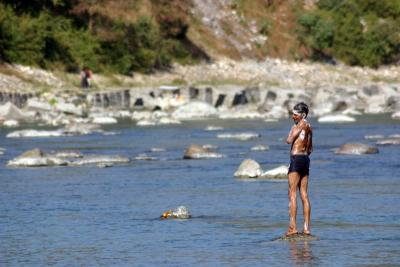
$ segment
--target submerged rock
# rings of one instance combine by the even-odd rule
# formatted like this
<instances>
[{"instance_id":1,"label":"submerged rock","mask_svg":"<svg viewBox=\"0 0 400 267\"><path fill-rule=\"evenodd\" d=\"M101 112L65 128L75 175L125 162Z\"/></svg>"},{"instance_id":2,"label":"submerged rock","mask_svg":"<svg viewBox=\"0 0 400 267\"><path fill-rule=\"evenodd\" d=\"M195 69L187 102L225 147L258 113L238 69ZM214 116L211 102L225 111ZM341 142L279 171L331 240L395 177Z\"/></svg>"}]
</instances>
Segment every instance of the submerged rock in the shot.
<instances>
[{"instance_id":1,"label":"submerged rock","mask_svg":"<svg viewBox=\"0 0 400 267\"><path fill-rule=\"evenodd\" d=\"M288 242L295 241L314 241L319 239L315 236L310 234L298 233L297 234L287 235L289 236L284 235L284 236L273 239L272 241L290 241Z\"/></svg>"},{"instance_id":2,"label":"submerged rock","mask_svg":"<svg viewBox=\"0 0 400 267\"><path fill-rule=\"evenodd\" d=\"M269 147L266 145L258 145L253 147L252 146L251 151L265 151L269 150Z\"/></svg>"},{"instance_id":3,"label":"submerged rock","mask_svg":"<svg viewBox=\"0 0 400 267\"><path fill-rule=\"evenodd\" d=\"M318 117L318 122L321 123L344 123L355 122L356 120L355 118L345 115L325 115L327 116L323 116L319 118Z\"/></svg>"},{"instance_id":4,"label":"submerged rock","mask_svg":"<svg viewBox=\"0 0 400 267\"><path fill-rule=\"evenodd\" d=\"M216 158L220 158L224 157L224 155L210 151L210 149L204 147L199 145L192 144L185 150L183 158L186 159L199 159Z\"/></svg>"},{"instance_id":5,"label":"submerged rock","mask_svg":"<svg viewBox=\"0 0 400 267\"><path fill-rule=\"evenodd\" d=\"M261 177L264 178L284 179L286 179L288 174L288 166L286 165L282 165L267 171L261 174Z\"/></svg>"},{"instance_id":6,"label":"submerged rock","mask_svg":"<svg viewBox=\"0 0 400 267\"><path fill-rule=\"evenodd\" d=\"M261 135L257 133L250 132L247 132L243 133L225 133L219 134L218 133L217 138L224 139L235 139L239 140L244 141L255 139L261 137Z\"/></svg>"},{"instance_id":7,"label":"submerged rock","mask_svg":"<svg viewBox=\"0 0 400 267\"><path fill-rule=\"evenodd\" d=\"M365 135L364 138L367 139L383 139L384 137L385 136L380 134L377 134L373 135Z\"/></svg>"},{"instance_id":8,"label":"submerged rock","mask_svg":"<svg viewBox=\"0 0 400 267\"><path fill-rule=\"evenodd\" d=\"M156 158L148 155L144 153L140 154L135 157L135 160L150 161L156 160Z\"/></svg>"},{"instance_id":9,"label":"submerged rock","mask_svg":"<svg viewBox=\"0 0 400 267\"><path fill-rule=\"evenodd\" d=\"M14 138L33 137L56 137L63 136L66 134L61 130L48 131L46 130L40 130L26 129L28 130L24 130L16 131L12 132L6 135L7 138Z\"/></svg>"},{"instance_id":10,"label":"submerged rock","mask_svg":"<svg viewBox=\"0 0 400 267\"><path fill-rule=\"evenodd\" d=\"M25 152L16 158L12 160L9 161L7 165L9 166L18 167L33 167L54 166L67 165L68 161L61 159L51 155L48 155L41 151L40 149L36 148L37 149L30 150Z\"/></svg>"},{"instance_id":11,"label":"submerged rock","mask_svg":"<svg viewBox=\"0 0 400 267\"><path fill-rule=\"evenodd\" d=\"M379 140L375 143L378 145L400 145L400 138L389 138L385 139Z\"/></svg>"},{"instance_id":12,"label":"submerged rock","mask_svg":"<svg viewBox=\"0 0 400 267\"><path fill-rule=\"evenodd\" d=\"M108 164L123 163L127 163L130 161L129 158L121 156L105 155L91 155L89 156L85 156L70 163L70 165L75 166L89 165Z\"/></svg>"},{"instance_id":13,"label":"submerged rock","mask_svg":"<svg viewBox=\"0 0 400 267\"><path fill-rule=\"evenodd\" d=\"M160 219L188 219L192 217L188 208L184 206L180 206L176 208L175 209L169 210L163 213L160 217Z\"/></svg>"},{"instance_id":14,"label":"submerged rock","mask_svg":"<svg viewBox=\"0 0 400 267\"><path fill-rule=\"evenodd\" d=\"M205 131L219 131L224 129L223 127L219 126L215 126L209 125L211 126L207 126L205 129Z\"/></svg>"},{"instance_id":15,"label":"submerged rock","mask_svg":"<svg viewBox=\"0 0 400 267\"><path fill-rule=\"evenodd\" d=\"M245 159L240 165L238 169L234 174L235 177L240 178L255 178L260 177L263 172L262 168L261 167L255 160L249 159Z\"/></svg>"},{"instance_id":16,"label":"submerged rock","mask_svg":"<svg viewBox=\"0 0 400 267\"><path fill-rule=\"evenodd\" d=\"M165 148L155 147L154 147L150 149L150 152L164 152L167 150Z\"/></svg>"},{"instance_id":17,"label":"submerged rock","mask_svg":"<svg viewBox=\"0 0 400 267\"><path fill-rule=\"evenodd\" d=\"M336 152L336 154L344 154L353 155L370 154L374 154L379 152L378 148L373 146L365 145L367 144L353 143L349 143L341 146Z\"/></svg>"}]
</instances>

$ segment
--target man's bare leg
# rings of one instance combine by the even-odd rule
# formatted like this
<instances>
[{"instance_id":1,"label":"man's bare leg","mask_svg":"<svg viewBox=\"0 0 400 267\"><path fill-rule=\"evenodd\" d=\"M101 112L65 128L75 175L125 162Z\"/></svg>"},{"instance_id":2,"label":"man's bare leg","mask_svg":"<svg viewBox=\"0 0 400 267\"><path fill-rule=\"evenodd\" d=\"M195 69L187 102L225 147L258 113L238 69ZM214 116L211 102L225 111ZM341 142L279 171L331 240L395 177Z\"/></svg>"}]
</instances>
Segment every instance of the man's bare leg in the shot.
<instances>
[{"instance_id":1,"label":"man's bare leg","mask_svg":"<svg viewBox=\"0 0 400 267\"><path fill-rule=\"evenodd\" d=\"M302 201L303 207L304 222L303 227L303 233L306 234L310 234L310 219L311 207L310 202L308 196L308 176L306 175L301 178L299 188L300 186L300 193Z\"/></svg>"},{"instance_id":2,"label":"man's bare leg","mask_svg":"<svg viewBox=\"0 0 400 267\"><path fill-rule=\"evenodd\" d=\"M286 235L296 234L297 232L296 220L297 210L297 203L296 198L297 188L299 184L300 179L300 175L296 172L290 172L288 175L288 181L289 187L288 191L289 203L289 227L287 233L286 231Z\"/></svg>"}]
</instances>

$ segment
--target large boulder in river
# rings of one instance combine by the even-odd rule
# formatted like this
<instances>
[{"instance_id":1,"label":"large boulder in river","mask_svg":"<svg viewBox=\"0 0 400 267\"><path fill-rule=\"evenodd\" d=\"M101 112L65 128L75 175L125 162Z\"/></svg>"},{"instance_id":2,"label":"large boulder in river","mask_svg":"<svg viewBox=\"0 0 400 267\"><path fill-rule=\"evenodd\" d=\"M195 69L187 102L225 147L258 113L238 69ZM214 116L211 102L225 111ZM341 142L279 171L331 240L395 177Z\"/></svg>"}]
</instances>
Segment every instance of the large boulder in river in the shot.
<instances>
[{"instance_id":1,"label":"large boulder in river","mask_svg":"<svg viewBox=\"0 0 400 267\"><path fill-rule=\"evenodd\" d=\"M267 171L261 174L262 178L280 179L286 179L288 174L288 166L286 165L282 165Z\"/></svg>"},{"instance_id":2,"label":"large boulder in river","mask_svg":"<svg viewBox=\"0 0 400 267\"><path fill-rule=\"evenodd\" d=\"M355 143L349 143L341 146L336 152L336 154L344 154L353 155L370 154L374 154L379 152L378 148L374 146L370 146L365 144Z\"/></svg>"},{"instance_id":3,"label":"large boulder in river","mask_svg":"<svg viewBox=\"0 0 400 267\"><path fill-rule=\"evenodd\" d=\"M249 159L245 159L240 165L238 169L234 174L235 177L242 178L255 178L260 177L263 172L262 168L261 167L255 160Z\"/></svg>"},{"instance_id":4,"label":"large boulder in river","mask_svg":"<svg viewBox=\"0 0 400 267\"><path fill-rule=\"evenodd\" d=\"M50 166L67 165L68 161L58 158L54 156L48 155L43 152L40 149L36 148L35 149L27 151L16 158L12 160L9 161L7 165L9 166L18 167L35 167Z\"/></svg>"}]
</instances>

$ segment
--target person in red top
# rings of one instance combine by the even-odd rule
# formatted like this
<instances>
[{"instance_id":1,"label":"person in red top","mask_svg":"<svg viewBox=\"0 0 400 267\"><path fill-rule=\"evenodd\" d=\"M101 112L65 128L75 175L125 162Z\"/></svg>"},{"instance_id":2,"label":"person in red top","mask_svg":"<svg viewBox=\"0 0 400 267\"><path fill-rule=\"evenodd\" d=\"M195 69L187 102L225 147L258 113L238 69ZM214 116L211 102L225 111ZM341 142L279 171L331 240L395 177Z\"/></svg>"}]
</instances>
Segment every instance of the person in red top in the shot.
<instances>
[{"instance_id":1,"label":"person in red top","mask_svg":"<svg viewBox=\"0 0 400 267\"><path fill-rule=\"evenodd\" d=\"M92 72L91 71L88 67L84 67L81 73L81 87L85 89L89 88L91 85Z\"/></svg>"}]
</instances>

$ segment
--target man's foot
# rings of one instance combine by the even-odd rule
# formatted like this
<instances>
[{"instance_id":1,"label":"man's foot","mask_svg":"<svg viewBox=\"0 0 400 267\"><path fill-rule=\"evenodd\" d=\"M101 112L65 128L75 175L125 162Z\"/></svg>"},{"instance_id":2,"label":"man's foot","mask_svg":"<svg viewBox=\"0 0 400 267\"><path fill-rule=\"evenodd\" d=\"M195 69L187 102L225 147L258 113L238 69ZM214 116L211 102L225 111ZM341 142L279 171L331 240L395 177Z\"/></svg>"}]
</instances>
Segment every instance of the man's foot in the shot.
<instances>
[{"instance_id":1,"label":"man's foot","mask_svg":"<svg viewBox=\"0 0 400 267\"><path fill-rule=\"evenodd\" d=\"M285 236L289 236L298 234L297 230L289 230L283 235Z\"/></svg>"},{"instance_id":2,"label":"man's foot","mask_svg":"<svg viewBox=\"0 0 400 267\"><path fill-rule=\"evenodd\" d=\"M308 231L303 231L302 234L307 235L311 235L310 231L306 230Z\"/></svg>"}]
</instances>

